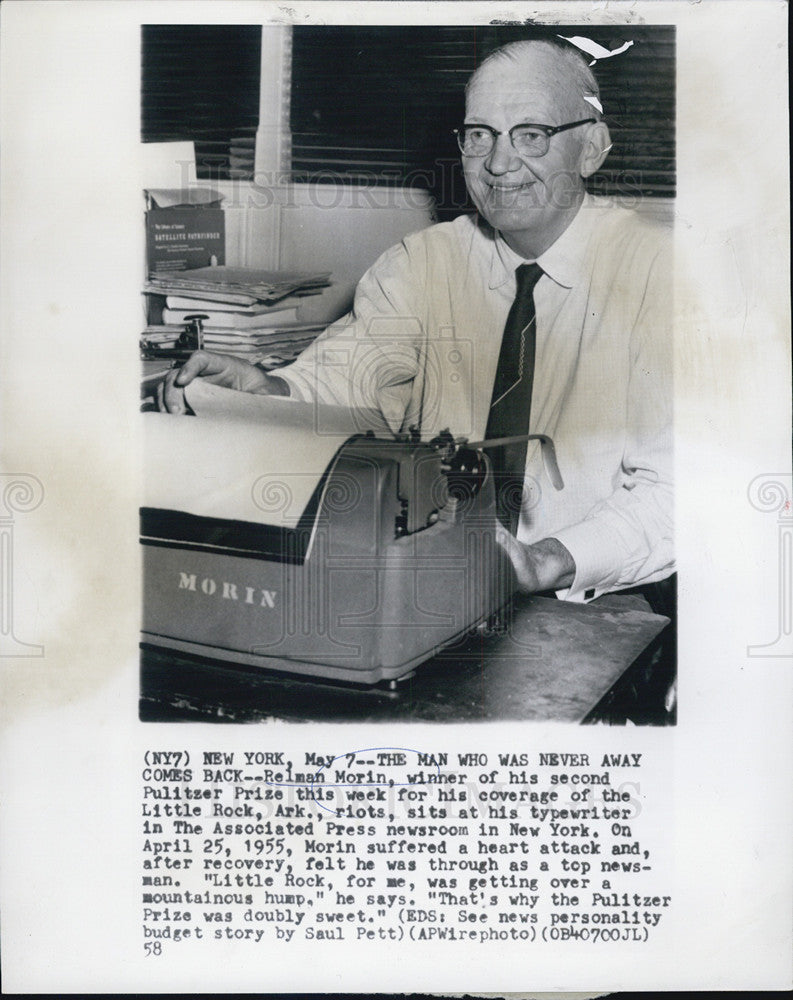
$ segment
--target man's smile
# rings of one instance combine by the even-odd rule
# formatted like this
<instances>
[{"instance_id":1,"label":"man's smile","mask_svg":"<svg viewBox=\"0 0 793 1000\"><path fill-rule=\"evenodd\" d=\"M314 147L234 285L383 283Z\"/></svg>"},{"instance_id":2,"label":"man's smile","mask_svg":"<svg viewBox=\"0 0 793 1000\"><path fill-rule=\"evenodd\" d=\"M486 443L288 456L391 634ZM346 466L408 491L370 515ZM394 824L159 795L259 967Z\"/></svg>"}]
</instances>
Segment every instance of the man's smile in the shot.
<instances>
[{"instance_id":1,"label":"man's smile","mask_svg":"<svg viewBox=\"0 0 793 1000\"><path fill-rule=\"evenodd\" d=\"M487 206L491 212L516 211L523 211L536 202L537 196L537 185L535 180L527 180L521 183L492 180L483 181L480 189L483 206Z\"/></svg>"},{"instance_id":2,"label":"man's smile","mask_svg":"<svg viewBox=\"0 0 793 1000\"><path fill-rule=\"evenodd\" d=\"M508 184L493 182L489 182L488 185L491 189L503 191L517 191L529 187L534 182L526 182L518 184Z\"/></svg>"}]
</instances>

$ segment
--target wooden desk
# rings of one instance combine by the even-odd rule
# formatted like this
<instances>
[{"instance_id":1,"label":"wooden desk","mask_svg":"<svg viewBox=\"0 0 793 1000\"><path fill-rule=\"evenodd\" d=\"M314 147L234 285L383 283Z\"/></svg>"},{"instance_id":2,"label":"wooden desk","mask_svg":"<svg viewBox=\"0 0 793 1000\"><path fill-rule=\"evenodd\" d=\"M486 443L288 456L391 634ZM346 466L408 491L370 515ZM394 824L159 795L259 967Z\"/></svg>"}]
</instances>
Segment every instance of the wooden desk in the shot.
<instances>
[{"instance_id":1,"label":"wooden desk","mask_svg":"<svg viewBox=\"0 0 793 1000\"><path fill-rule=\"evenodd\" d=\"M612 595L584 606L547 598L522 596L515 599L511 629L506 635L474 635L423 664L394 691L325 684L226 665L151 647L141 648L141 720L148 721L186 720L230 722L249 722L269 719L329 721L334 722L548 720L580 722L597 718L596 706L614 701L621 680L646 659L668 619L650 613L643 598Z\"/></svg>"}]
</instances>

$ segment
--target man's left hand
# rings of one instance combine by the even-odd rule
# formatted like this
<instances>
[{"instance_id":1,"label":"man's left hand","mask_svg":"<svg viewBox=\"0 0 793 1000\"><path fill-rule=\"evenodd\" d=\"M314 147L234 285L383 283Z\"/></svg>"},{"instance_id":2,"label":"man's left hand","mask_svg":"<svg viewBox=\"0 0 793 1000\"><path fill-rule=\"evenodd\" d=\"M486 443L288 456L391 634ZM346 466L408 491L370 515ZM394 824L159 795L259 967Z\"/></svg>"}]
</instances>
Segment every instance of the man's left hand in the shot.
<instances>
[{"instance_id":1,"label":"man's left hand","mask_svg":"<svg viewBox=\"0 0 793 1000\"><path fill-rule=\"evenodd\" d=\"M574 561L570 553L561 542L554 538L547 538L533 544L520 543L517 538L499 524L496 531L496 539L510 558L521 591L529 593L568 588L574 581L576 568Z\"/></svg>"}]
</instances>

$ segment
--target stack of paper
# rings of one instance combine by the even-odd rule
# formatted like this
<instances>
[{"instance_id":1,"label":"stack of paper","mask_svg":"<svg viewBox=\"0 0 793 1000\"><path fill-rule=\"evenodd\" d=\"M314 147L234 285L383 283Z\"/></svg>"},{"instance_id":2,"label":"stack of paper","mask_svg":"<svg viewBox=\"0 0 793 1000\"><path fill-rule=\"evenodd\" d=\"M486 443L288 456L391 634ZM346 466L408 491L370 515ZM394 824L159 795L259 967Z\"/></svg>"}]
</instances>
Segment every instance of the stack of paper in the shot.
<instances>
[{"instance_id":1,"label":"stack of paper","mask_svg":"<svg viewBox=\"0 0 793 1000\"><path fill-rule=\"evenodd\" d=\"M238 356L259 362L265 357L272 358L274 363L286 363L292 360L308 346L324 328L322 325L291 323L280 326L269 326L241 331L213 326L203 326L203 348L210 351ZM174 348L183 331L181 327L170 325L150 325L143 331L142 340L145 344L161 348Z\"/></svg>"},{"instance_id":2,"label":"stack of paper","mask_svg":"<svg viewBox=\"0 0 793 1000\"><path fill-rule=\"evenodd\" d=\"M329 284L330 273L268 271L250 268L217 266L194 269L170 274L155 275L150 278L145 290L168 295L175 295L243 306L262 304L271 304L295 292L321 289Z\"/></svg>"},{"instance_id":3,"label":"stack of paper","mask_svg":"<svg viewBox=\"0 0 793 1000\"><path fill-rule=\"evenodd\" d=\"M192 316L202 316L203 347L208 350L237 356L273 367L290 362L313 341L326 324L298 322L298 307L305 296L317 294L329 285L329 273L290 272L219 266L153 276L143 290L165 296L165 306L162 311L162 324L148 326L143 335L143 343L160 348L173 348Z\"/></svg>"}]
</instances>

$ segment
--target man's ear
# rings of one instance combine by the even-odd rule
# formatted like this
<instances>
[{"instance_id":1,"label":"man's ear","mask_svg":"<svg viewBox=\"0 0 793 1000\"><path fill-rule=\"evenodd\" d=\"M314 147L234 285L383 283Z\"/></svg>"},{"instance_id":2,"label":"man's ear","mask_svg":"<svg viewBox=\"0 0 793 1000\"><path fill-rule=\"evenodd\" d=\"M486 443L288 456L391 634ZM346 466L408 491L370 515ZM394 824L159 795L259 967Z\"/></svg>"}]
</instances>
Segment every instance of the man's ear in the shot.
<instances>
[{"instance_id":1,"label":"man's ear","mask_svg":"<svg viewBox=\"0 0 793 1000\"><path fill-rule=\"evenodd\" d=\"M583 178L591 176L603 163L611 147L611 141L608 127L604 122L600 121L587 126L586 135L581 153L580 164L580 173Z\"/></svg>"}]
</instances>

